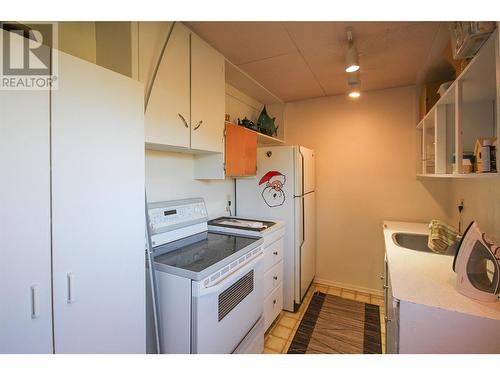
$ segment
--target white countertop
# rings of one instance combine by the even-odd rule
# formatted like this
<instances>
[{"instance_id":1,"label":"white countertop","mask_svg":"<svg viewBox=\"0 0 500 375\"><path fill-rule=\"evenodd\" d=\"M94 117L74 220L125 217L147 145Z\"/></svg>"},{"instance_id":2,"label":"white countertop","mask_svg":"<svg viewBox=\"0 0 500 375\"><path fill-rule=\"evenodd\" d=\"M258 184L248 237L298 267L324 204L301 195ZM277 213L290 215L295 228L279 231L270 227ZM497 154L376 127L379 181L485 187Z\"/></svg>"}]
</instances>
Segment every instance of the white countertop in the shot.
<instances>
[{"instance_id":1,"label":"white countertop","mask_svg":"<svg viewBox=\"0 0 500 375\"><path fill-rule=\"evenodd\" d=\"M415 223L384 221L384 237L393 295L397 299L410 302L492 319L500 320L500 302L488 303L473 300L457 292L455 288L456 276L452 268L454 257L417 251L400 247L394 244L392 237L393 233L400 232L429 234L428 223Z\"/></svg>"}]
</instances>

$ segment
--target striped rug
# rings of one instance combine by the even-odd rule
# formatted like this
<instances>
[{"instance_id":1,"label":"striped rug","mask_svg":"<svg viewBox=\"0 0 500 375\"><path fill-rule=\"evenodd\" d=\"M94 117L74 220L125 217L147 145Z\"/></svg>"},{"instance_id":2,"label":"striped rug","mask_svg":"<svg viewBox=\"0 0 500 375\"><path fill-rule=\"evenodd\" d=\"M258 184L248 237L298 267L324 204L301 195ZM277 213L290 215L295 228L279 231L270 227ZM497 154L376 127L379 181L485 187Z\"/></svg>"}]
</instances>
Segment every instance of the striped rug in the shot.
<instances>
[{"instance_id":1,"label":"striped rug","mask_svg":"<svg viewBox=\"0 0 500 375\"><path fill-rule=\"evenodd\" d=\"M316 292L313 296L289 348L288 354L381 354L381 334L379 310L378 306L357 301L345 299L337 296Z\"/></svg>"}]
</instances>

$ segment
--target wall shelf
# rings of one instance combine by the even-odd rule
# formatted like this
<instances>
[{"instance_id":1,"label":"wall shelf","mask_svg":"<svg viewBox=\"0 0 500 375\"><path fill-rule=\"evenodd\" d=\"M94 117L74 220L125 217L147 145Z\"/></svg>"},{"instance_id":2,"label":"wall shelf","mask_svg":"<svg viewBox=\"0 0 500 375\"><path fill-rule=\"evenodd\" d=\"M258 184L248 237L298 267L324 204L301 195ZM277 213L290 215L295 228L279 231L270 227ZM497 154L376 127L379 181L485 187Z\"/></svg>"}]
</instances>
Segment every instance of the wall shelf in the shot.
<instances>
[{"instance_id":1,"label":"wall shelf","mask_svg":"<svg viewBox=\"0 0 500 375\"><path fill-rule=\"evenodd\" d=\"M264 104L284 104L282 100L268 90L245 72L228 60L225 61L225 74L226 82L242 91L249 96Z\"/></svg>"},{"instance_id":2,"label":"wall shelf","mask_svg":"<svg viewBox=\"0 0 500 375\"><path fill-rule=\"evenodd\" d=\"M230 121L236 122L236 118L242 118L246 116L251 120L256 122L264 104L269 115L276 118L275 123L278 127L278 133L277 138L270 137L270 140L264 135L259 135L258 143L267 145L274 144L278 141L282 145L284 138L284 113L285 103L278 97L272 93L237 66L226 59L225 66L226 92L226 98L230 97L226 102L226 113L231 115Z\"/></svg>"},{"instance_id":3,"label":"wall shelf","mask_svg":"<svg viewBox=\"0 0 500 375\"><path fill-rule=\"evenodd\" d=\"M462 179L489 178L495 178L500 177L500 173L464 173L460 174L456 173L457 174L450 173L452 174L417 174L417 178L455 178Z\"/></svg>"},{"instance_id":4,"label":"wall shelf","mask_svg":"<svg viewBox=\"0 0 500 375\"><path fill-rule=\"evenodd\" d=\"M476 139L483 137L497 137L500 133L500 122L498 118L499 104L497 99L500 94L500 66L498 30L495 30L463 71L417 125L418 156L417 177L455 178L480 178L497 177L499 173L463 173L465 167L462 164L462 158L468 153L473 152Z\"/></svg>"},{"instance_id":5,"label":"wall shelf","mask_svg":"<svg viewBox=\"0 0 500 375\"><path fill-rule=\"evenodd\" d=\"M257 145L260 146L275 146L284 145L284 141L278 138L270 136L264 134L251 129L245 128L249 131L257 134ZM233 124L235 123L229 122L224 122L227 124Z\"/></svg>"},{"instance_id":6,"label":"wall shelf","mask_svg":"<svg viewBox=\"0 0 500 375\"><path fill-rule=\"evenodd\" d=\"M284 141L280 139L273 137L257 132L258 136L257 140L258 146L269 146L274 145L272 146L280 145L284 145Z\"/></svg>"}]
</instances>

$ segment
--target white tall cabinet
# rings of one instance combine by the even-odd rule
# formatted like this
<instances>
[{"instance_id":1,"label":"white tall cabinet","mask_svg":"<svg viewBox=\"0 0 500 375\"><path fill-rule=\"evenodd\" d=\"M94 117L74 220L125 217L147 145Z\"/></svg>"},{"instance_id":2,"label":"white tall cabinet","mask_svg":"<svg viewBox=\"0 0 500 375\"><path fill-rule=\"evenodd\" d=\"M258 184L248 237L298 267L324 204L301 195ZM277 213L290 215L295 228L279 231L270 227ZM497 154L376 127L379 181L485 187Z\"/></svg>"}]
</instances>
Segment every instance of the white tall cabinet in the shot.
<instances>
[{"instance_id":1,"label":"white tall cabinet","mask_svg":"<svg viewBox=\"0 0 500 375\"><path fill-rule=\"evenodd\" d=\"M51 274L50 205L50 144L49 93L45 91L0 91L0 353L52 353Z\"/></svg>"},{"instance_id":2,"label":"white tall cabinet","mask_svg":"<svg viewBox=\"0 0 500 375\"><path fill-rule=\"evenodd\" d=\"M59 53L58 89L50 91L0 91L0 353L145 353L144 188L143 88L141 84L126 77L63 53Z\"/></svg>"},{"instance_id":3,"label":"white tall cabinet","mask_svg":"<svg viewBox=\"0 0 500 375\"><path fill-rule=\"evenodd\" d=\"M54 340L56 353L140 353L145 351L144 192L143 93L141 84L126 77L63 53L59 53L59 89L52 92L52 221L54 304Z\"/></svg>"}]
</instances>

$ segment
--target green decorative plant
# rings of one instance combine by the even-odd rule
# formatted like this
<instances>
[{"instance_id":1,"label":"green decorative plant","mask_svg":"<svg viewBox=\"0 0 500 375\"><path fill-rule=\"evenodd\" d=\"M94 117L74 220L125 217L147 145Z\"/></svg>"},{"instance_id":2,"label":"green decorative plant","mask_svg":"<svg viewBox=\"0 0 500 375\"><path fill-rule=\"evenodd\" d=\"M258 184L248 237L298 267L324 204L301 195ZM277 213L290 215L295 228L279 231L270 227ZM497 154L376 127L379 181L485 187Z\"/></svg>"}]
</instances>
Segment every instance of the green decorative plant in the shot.
<instances>
[{"instance_id":1,"label":"green decorative plant","mask_svg":"<svg viewBox=\"0 0 500 375\"><path fill-rule=\"evenodd\" d=\"M260 132L269 136L277 135L277 133L278 127L276 127L275 122L275 118L271 118L268 114L266 109L265 105L257 121L257 124L260 130Z\"/></svg>"}]
</instances>

